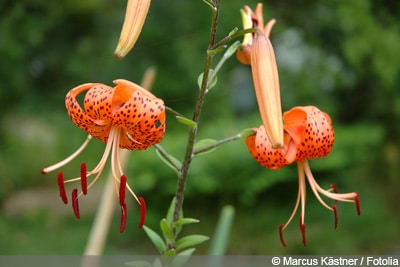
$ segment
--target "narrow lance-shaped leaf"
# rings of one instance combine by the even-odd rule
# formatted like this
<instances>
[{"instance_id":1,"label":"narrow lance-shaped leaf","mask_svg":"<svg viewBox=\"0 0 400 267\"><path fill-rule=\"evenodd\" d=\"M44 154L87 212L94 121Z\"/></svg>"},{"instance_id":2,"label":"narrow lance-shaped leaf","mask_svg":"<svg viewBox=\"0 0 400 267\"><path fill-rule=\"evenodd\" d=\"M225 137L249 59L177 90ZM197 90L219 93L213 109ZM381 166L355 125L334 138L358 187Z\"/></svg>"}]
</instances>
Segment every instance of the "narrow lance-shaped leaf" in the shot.
<instances>
[{"instance_id":1,"label":"narrow lance-shaped leaf","mask_svg":"<svg viewBox=\"0 0 400 267\"><path fill-rule=\"evenodd\" d=\"M162 238L154 231L148 227L147 226L143 226L143 228L145 232L149 238L155 246L159 252L160 253L161 253L166 250L166 245Z\"/></svg>"},{"instance_id":2,"label":"narrow lance-shaped leaf","mask_svg":"<svg viewBox=\"0 0 400 267\"><path fill-rule=\"evenodd\" d=\"M177 159L173 156L169 154L167 156L164 151L164 153L162 153L158 150L160 149L156 149L156 155L168 166L176 172L177 172L181 169L182 165L182 163Z\"/></svg>"},{"instance_id":3,"label":"narrow lance-shaped leaf","mask_svg":"<svg viewBox=\"0 0 400 267\"><path fill-rule=\"evenodd\" d=\"M194 121L182 116L176 116L177 121L184 125L188 126L189 128L193 128L197 126L197 123L195 122Z\"/></svg>"},{"instance_id":4,"label":"narrow lance-shaped leaf","mask_svg":"<svg viewBox=\"0 0 400 267\"><path fill-rule=\"evenodd\" d=\"M174 240L174 235L169 223L168 223L166 219L162 219L160 222L160 227L162 232L165 239L168 243L172 243Z\"/></svg>"},{"instance_id":5,"label":"narrow lance-shaped leaf","mask_svg":"<svg viewBox=\"0 0 400 267\"><path fill-rule=\"evenodd\" d=\"M173 198L170 205L168 210L167 212L166 219L169 224L172 225L173 221L173 214L176 202L176 197L173 197Z\"/></svg>"},{"instance_id":6,"label":"narrow lance-shaped leaf","mask_svg":"<svg viewBox=\"0 0 400 267\"><path fill-rule=\"evenodd\" d=\"M174 227L181 227L186 224L191 224L200 222L199 221L199 220L192 218L183 218L181 219L180 219L174 222Z\"/></svg>"},{"instance_id":7,"label":"narrow lance-shaped leaf","mask_svg":"<svg viewBox=\"0 0 400 267\"><path fill-rule=\"evenodd\" d=\"M215 86L217 82L217 80L218 80L216 75L214 76L211 74L213 74L213 70L211 68L209 72L209 77L211 77L213 76L213 79L211 81L207 81L207 88L205 89L209 90ZM198 77L198 80L197 80L199 88L201 88L203 80L204 74L205 73L201 73Z\"/></svg>"},{"instance_id":8,"label":"narrow lance-shaped leaf","mask_svg":"<svg viewBox=\"0 0 400 267\"><path fill-rule=\"evenodd\" d=\"M176 245L176 249L179 250L193 246L200 244L210 239L209 238L209 237L202 235L190 235L188 236L182 237L181 239L177 240Z\"/></svg>"},{"instance_id":9,"label":"narrow lance-shaped leaf","mask_svg":"<svg viewBox=\"0 0 400 267\"><path fill-rule=\"evenodd\" d=\"M216 148L217 141L213 139L203 139L194 144L194 152L196 155L205 154L209 153L214 151L217 147ZM201 152L198 152L199 151Z\"/></svg>"},{"instance_id":10,"label":"narrow lance-shaped leaf","mask_svg":"<svg viewBox=\"0 0 400 267\"><path fill-rule=\"evenodd\" d=\"M225 55L223 56L228 58L232 56L240 46L242 44L238 41L237 41L230 46L228 48L224 54ZM237 30L236 28L236 30L235 33Z\"/></svg>"},{"instance_id":11,"label":"narrow lance-shaped leaf","mask_svg":"<svg viewBox=\"0 0 400 267\"><path fill-rule=\"evenodd\" d=\"M172 266L176 267L183 266L188 262L191 256L194 252L197 249L193 248L192 248L185 250L181 252L176 255L178 257L174 257L174 259L172 262Z\"/></svg>"}]
</instances>

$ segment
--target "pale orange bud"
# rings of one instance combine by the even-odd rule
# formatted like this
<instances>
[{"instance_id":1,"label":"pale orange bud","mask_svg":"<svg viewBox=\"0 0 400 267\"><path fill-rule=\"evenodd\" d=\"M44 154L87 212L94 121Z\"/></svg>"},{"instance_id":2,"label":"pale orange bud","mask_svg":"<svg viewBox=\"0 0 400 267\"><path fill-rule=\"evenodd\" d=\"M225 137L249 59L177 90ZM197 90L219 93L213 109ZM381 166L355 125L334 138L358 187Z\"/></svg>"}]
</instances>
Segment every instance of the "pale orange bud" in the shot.
<instances>
[{"instance_id":1,"label":"pale orange bud","mask_svg":"<svg viewBox=\"0 0 400 267\"><path fill-rule=\"evenodd\" d=\"M253 80L257 100L263 124L267 135L271 143L273 148L283 147L284 143L283 136L283 125L281 105L279 80L276 61L272 44L267 36L260 32L255 38L252 47L251 60L251 64Z\"/></svg>"},{"instance_id":2,"label":"pale orange bud","mask_svg":"<svg viewBox=\"0 0 400 267\"><path fill-rule=\"evenodd\" d=\"M127 5L125 17L120 36L118 44L114 54L118 59L125 57L128 53L133 47L137 40L144 24L150 5L151 0L128 0Z\"/></svg>"}]
</instances>

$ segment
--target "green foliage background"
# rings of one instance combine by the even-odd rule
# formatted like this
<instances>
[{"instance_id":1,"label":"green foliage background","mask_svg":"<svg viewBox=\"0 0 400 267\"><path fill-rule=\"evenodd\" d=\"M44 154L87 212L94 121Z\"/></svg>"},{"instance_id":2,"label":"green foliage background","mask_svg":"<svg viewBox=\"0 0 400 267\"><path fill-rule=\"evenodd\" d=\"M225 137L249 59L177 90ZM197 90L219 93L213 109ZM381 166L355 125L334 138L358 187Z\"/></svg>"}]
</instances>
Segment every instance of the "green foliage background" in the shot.
<instances>
[{"instance_id":1,"label":"green foliage background","mask_svg":"<svg viewBox=\"0 0 400 267\"><path fill-rule=\"evenodd\" d=\"M264 17L278 19L271 36L277 57L284 111L296 105L315 105L331 115L336 133L335 147L328 157L310 162L317 181L326 187L335 182L341 192L359 191L363 215L357 218L353 204L341 204L339 229L333 231L333 215L327 211L309 194L306 214L308 246L302 248L299 229L295 219L285 232L288 248L282 248L279 242L278 225L286 221L295 202L297 190L297 173L294 165L279 171L264 170L251 157L242 141L224 145L212 153L195 158L190 175L184 207L186 216L199 218L202 222L191 230L212 236L220 208L229 203L236 207L236 216L228 254L317 253L331 254L400 253L400 247L400 189L399 184L400 140L400 66L397 59L400 54L400 2L367 0L347 1L302 1L269 1L264 3ZM71 123L65 111L64 96L72 87L87 82L101 82L111 85L114 79L123 78L139 82L146 67L157 66L158 72L153 92L165 100L167 105L190 117L197 93L197 77L202 71L208 38L210 14L207 6L200 0L153 1L142 33L136 46L124 60L116 60L113 55L125 11L125 1L77 0L54 1L38 0L21 0L0 4L0 108L0 183L0 254L78 254L82 252L93 218L95 206L79 221L75 220L70 207L64 207L58 197L55 174L41 175L40 170L70 154L85 139L85 134ZM222 138L238 133L244 128L258 126L260 121L253 92L249 68L231 59L218 76L218 84L207 97L200 125L199 138ZM126 170L130 185L147 200L149 213L147 224L156 227L166 210L175 188L175 174L155 156L154 148L147 151L132 152L129 165ZM119 236L116 213L105 253L156 253L142 231L128 225L127 233ZM218 37L225 37L234 27L241 27L239 10L245 3L254 8L257 1L222 0ZM186 138L186 129L170 117L167 132L162 144L174 156L182 159ZM86 161L93 167L101 156L104 145L94 140L80 157L63 169L67 177L78 175L79 162ZM208 246L203 244L198 253L207 253ZM130 214L132 224L136 225L134 209ZM50 197L44 198L43 190L51 192ZM24 202L17 202L24 195Z\"/></svg>"}]
</instances>

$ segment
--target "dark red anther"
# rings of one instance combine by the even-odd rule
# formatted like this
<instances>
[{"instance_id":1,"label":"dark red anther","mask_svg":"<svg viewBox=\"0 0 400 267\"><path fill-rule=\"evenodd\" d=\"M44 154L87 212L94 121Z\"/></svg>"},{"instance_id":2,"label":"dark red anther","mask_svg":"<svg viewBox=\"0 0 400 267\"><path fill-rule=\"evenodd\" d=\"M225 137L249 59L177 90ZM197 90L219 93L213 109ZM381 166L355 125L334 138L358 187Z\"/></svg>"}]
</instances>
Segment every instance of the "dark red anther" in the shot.
<instances>
[{"instance_id":1,"label":"dark red anther","mask_svg":"<svg viewBox=\"0 0 400 267\"><path fill-rule=\"evenodd\" d=\"M143 197L138 197L138 199L140 203L140 219L139 226L137 227L142 228L145 222L146 212L146 205L145 201Z\"/></svg>"},{"instance_id":2,"label":"dark red anther","mask_svg":"<svg viewBox=\"0 0 400 267\"><path fill-rule=\"evenodd\" d=\"M78 198L78 189L76 188L74 188L72 192L72 205L75 217L78 219L80 219L79 207Z\"/></svg>"},{"instance_id":3,"label":"dark red anther","mask_svg":"<svg viewBox=\"0 0 400 267\"><path fill-rule=\"evenodd\" d=\"M127 207L125 203L122 205L121 206L121 210L120 227L120 233L123 233L125 229L126 225L127 217Z\"/></svg>"},{"instance_id":4,"label":"dark red anther","mask_svg":"<svg viewBox=\"0 0 400 267\"><path fill-rule=\"evenodd\" d=\"M282 247L286 247L286 244L283 237L283 230L284 226L282 223L279 228L279 233L281 244L284 246Z\"/></svg>"},{"instance_id":5,"label":"dark red anther","mask_svg":"<svg viewBox=\"0 0 400 267\"><path fill-rule=\"evenodd\" d=\"M356 206L358 216L359 215L361 215L361 211L359 198L358 193L354 199Z\"/></svg>"},{"instance_id":6,"label":"dark red anther","mask_svg":"<svg viewBox=\"0 0 400 267\"><path fill-rule=\"evenodd\" d=\"M337 188L335 184L331 184L330 186L333 190L335 194L336 193L337 195L338 191ZM338 201L336 199L334 202L334 205L336 205Z\"/></svg>"},{"instance_id":7,"label":"dark red anther","mask_svg":"<svg viewBox=\"0 0 400 267\"><path fill-rule=\"evenodd\" d=\"M82 163L80 167L81 182L81 186L83 194L86 195L87 193L87 172L86 163Z\"/></svg>"},{"instance_id":8,"label":"dark red anther","mask_svg":"<svg viewBox=\"0 0 400 267\"><path fill-rule=\"evenodd\" d=\"M58 175L58 179L57 179L59 190L60 196L65 205L66 204L68 203L68 199L66 193L64 181L63 174L61 171Z\"/></svg>"},{"instance_id":9,"label":"dark red anther","mask_svg":"<svg viewBox=\"0 0 400 267\"><path fill-rule=\"evenodd\" d=\"M338 216L336 202L332 207L334 215L335 220L334 229L337 229L338 223Z\"/></svg>"},{"instance_id":10,"label":"dark red anther","mask_svg":"<svg viewBox=\"0 0 400 267\"><path fill-rule=\"evenodd\" d=\"M302 222L302 216L300 216L300 228L302 236L302 242L305 247L306 245L306 235L305 230L306 232L306 227L305 223Z\"/></svg>"},{"instance_id":11,"label":"dark red anther","mask_svg":"<svg viewBox=\"0 0 400 267\"><path fill-rule=\"evenodd\" d=\"M338 193L338 192L337 188L335 184L332 184L329 186L333 189L334 193Z\"/></svg>"},{"instance_id":12,"label":"dark red anther","mask_svg":"<svg viewBox=\"0 0 400 267\"><path fill-rule=\"evenodd\" d=\"M125 203L126 187L127 183L127 179L126 175L122 175L120 179L119 196L119 202L121 206L122 207Z\"/></svg>"}]
</instances>

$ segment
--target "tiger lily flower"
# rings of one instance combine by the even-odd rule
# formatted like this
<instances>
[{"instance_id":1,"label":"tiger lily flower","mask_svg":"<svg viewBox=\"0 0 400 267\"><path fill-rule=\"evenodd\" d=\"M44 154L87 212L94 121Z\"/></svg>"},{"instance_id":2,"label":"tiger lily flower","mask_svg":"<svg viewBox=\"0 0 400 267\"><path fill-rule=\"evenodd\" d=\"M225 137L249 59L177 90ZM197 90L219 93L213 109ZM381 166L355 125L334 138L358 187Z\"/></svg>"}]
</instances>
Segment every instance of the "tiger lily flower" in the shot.
<instances>
[{"instance_id":1,"label":"tiger lily flower","mask_svg":"<svg viewBox=\"0 0 400 267\"><path fill-rule=\"evenodd\" d=\"M102 157L96 167L89 172L85 162L80 165L80 177L65 180L62 171L58 175L58 184L61 198L66 205L68 201L65 188L66 183L80 181L81 187L81 192L76 188L72 190L72 205L75 216L80 219L78 200L82 195L86 195L88 191L95 183L102 173L108 158L111 153L111 169L113 176L116 190L121 208L121 221L120 232L124 231L126 220L127 209L125 201L126 189L140 205L140 213L141 217L139 227L143 227L145 216L145 200L141 197L137 197L127 182L127 178L122 169L119 155L120 149L137 150L142 150L160 142L163 138L165 130L165 107L163 101L152 94L141 86L123 79L114 80L115 88L99 83L88 83L80 85L70 90L66 96L65 101L68 114L74 124L89 134L86 140L77 151L62 161L42 170L44 174L51 172L66 165L82 152L93 137L105 143L106 147ZM87 90L83 103L83 109L77 100L78 95ZM95 176L89 184L88 180L89 176Z\"/></svg>"},{"instance_id":2,"label":"tiger lily flower","mask_svg":"<svg viewBox=\"0 0 400 267\"><path fill-rule=\"evenodd\" d=\"M330 116L313 106L307 106L303 107L296 107L284 113L283 117L284 123L284 147L276 149L273 148L264 128L264 125L255 130L255 134L251 135L246 138L246 143L249 150L252 155L262 166L273 170L277 170L296 161L298 168L298 179L299 185L296 203L293 211L288 220L285 224L280 225L279 232L281 243L286 246L283 236L283 230L289 225L297 211L299 205L301 206L300 227L304 246L306 245L305 228L306 180L308 182L317 200L326 208L334 213L335 223L335 230L338 224L338 217L336 205L337 201L351 202L355 202L358 215L362 214L361 213L359 198L357 192L345 193L338 193L335 184L326 190L319 186L314 177L309 166L308 159L312 159L327 156L330 152L334 143L334 131ZM334 204L330 207L321 197L321 195L334 200Z\"/></svg>"},{"instance_id":3,"label":"tiger lily flower","mask_svg":"<svg viewBox=\"0 0 400 267\"><path fill-rule=\"evenodd\" d=\"M114 53L115 57L119 59L125 57L128 52L132 49L137 40L142 29L149 10L151 0L128 0L127 5L125 17L122 28L118 44Z\"/></svg>"}]
</instances>

